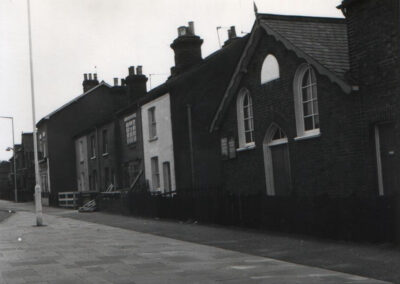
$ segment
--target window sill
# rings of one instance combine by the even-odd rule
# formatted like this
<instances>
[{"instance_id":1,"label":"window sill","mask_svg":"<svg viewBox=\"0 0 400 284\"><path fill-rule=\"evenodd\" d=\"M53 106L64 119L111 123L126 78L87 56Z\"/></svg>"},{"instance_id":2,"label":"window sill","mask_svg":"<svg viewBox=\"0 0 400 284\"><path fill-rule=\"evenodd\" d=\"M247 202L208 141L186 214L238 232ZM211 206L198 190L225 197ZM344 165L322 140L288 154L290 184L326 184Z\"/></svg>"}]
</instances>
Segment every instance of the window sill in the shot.
<instances>
[{"instance_id":1,"label":"window sill","mask_svg":"<svg viewBox=\"0 0 400 284\"><path fill-rule=\"evenodd\" d=\"M107 157L109 155L108 151L107 153L103 153L102 155L103 157Z\"/></svg>"},{"instance_id":2,"label":"window sill","mask_svg":"<svg viewBox=\"0 0 400 284\"><path fill-rule=\"evenodd\" d=\"M314 131L309 133L305 133L301 136L295 137L294 140L297 141L305 140L310 139L317 138L321 136L321 132L318 130L319 131Z\"/></svg>"},{"instance_id":3,"label":"window sill","mask_svg":"<svg viewBox=\"0 0 400 284\"><path fill-rule=\"evenodd\" d=\"M155 137L149 138L149 140L147 141L152 142L158 140L158 138L156 135Z\"/></svg>"},{"instance_id":4,"label":"window sill","mask_svg":"<svg viewBox=\"0 0 400 284\"><path fill-rule=\"evenodd\" d=\"M93 160L96 159L96 156L93 156L89 159Z\"/></svg>"},{"instance_id":5,"label":"window sill","mask_svg":"<svg viewBox=\"0 0 400 284\"><path fill-rule=\"evenodd\" d=\"M236 152L240 152L250 150L252 150L256 148L255 144L250 144L252 145L247 145L243 147L236 149Z\"/></svg>"}]
</instances>

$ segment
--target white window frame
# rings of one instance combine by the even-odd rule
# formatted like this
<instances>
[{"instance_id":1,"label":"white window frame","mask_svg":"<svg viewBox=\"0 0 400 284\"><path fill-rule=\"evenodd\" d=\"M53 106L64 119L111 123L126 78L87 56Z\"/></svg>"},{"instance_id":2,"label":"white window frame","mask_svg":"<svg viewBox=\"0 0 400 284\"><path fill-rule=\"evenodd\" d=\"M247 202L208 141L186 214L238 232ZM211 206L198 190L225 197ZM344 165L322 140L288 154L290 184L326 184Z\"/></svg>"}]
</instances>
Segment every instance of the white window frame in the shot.
<instances>
[{"instance_id":1,"label":"white window frame","mask_svg":"<svg viewBox=\"0 0 400 284\"><path fill-rule=\"evenodd\" d=\"M308 64L302 64L297 70L295 76L293 85L294 87L294 95L295 113L296 121L297 137L295 137L295 140L299 140L316 137L320 136L320 128L314 128L309 130L305 130L305 119L303 107L303 88L313 88L317 93L317 84L316 75L314 69ZM316 82L310 82L310 84L306 86L303 86L303 78L308 70L310 70L311 79L314 78ZM306 102L311 102L313 107L313 102L316 101L318 107L318 92L313 99L313 95L311 100ZM312 109L312 114L308 116L316 117L317 115L319 119L320 114L319 111L316 114ZM313 122L315 124L314 119Z\"/></svg>"},{"instance_id":2,"label":"white window frame","mask_svg":"<svg viewBox=\"0 0 400 284\"><path fill-rule=\"evenodd\" d=\"M237 113L238 127L239 149L236 150L246 149L255 147L254 116L253 109L252 98L249 91L245 88L241 89L237 98ZM244 107L249 107L249 117L245 118ZM250 120L250 129L245 129L245 120ZM251 141L247 142L246 139L246 132L250 132L251 137ZM244 101L246 96L248 96L248 100L249 104L246 106L244 106Z\"/></svg>"},{"instance_id":3,"label":"white window frame","mask_svg":"<svg viewBox=\"0 0 400 284\"><path fill-rule=\"evenodd\" d=\"M275 56L271 54L268 54L265 58L263 62L263 63L260 76L261 81L261 85L272 81L280 78L280 71L279 64Z\"/></svg>"},{"instance_id":4,"label":"white window frame","mask_svg":"<svg viewBox=\"0 0 400 284\"><path fill-rule=\"evenodd\" d=\"M126 141L126 142L128 145L137 142L137 132L136 117L136 113L124 118L125 127Z\"/></svg>"},{"instance_id":5,"label":"white window frame","mask_svg":"<svg viewBox=\"0 0 400 284\"><path fill-rule=\"evenodd\" d=\"M157 137L157 131L156 114L156 110L155 106L148 108L148 114L149 132L149 139L152 140L156 139Z\"/></svg>"}]
</instances>

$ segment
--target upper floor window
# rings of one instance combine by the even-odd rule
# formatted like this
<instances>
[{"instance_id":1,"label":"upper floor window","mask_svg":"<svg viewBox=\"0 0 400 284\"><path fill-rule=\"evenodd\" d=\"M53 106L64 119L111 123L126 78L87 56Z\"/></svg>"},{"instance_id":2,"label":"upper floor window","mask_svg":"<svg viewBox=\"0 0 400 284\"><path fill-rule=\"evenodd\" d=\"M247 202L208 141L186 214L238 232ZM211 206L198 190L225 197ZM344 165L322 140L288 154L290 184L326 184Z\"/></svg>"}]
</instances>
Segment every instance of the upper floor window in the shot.
<instances>
[{"instance_id":1,"label":"upper floor window","mask_svg":"<svg viewBox=\"0 0 400 284\"><path fill-rule=\"evenodd\" d=\"M107 154L108 152L108 133L107 129L104 129L102 132L102 150L103 154Z\"/></svg>"},{"instance_id":2,"label":"upper floor window","mask_svg":"<svg viewBox=\"0 0 400 284\"><path fill-rule=\"evenodd\" d=\"M254 146L254 123L253 114L252 99L250 93L247 89L242 89L239 93L237 100L237 108L238 128L239 146L242 148Z\"/></svg>"},{"instance_id":3,"label":"upper floor window","mask_svg":"<svg viewBox=\"0 0 400 284\"><path fill-rule=\"evenodd\" d=\"M91 136L90 137L90 154L91 158L95 158L96 156L96 143L95 136L93 135Z\"/></svg>"},{"instance_id":4,"label":"upper floor window","mask_svg":"<svg viewBox=\"0 0 400 284\"><path fill-rule=\"evenodd\" d=\"M83 140L79 140L79 158L80 162L84 162L84 157L83 144Z\"/></svg>"},{"instance_id":5,"label":"upper floor window","mask_svg":"<svg viewBox=\"0 0 400 284\"><path fill-rule=\"evenodd\" d=\"M279 66L277 59L273 55L269 54L265 59L262 66L261 73L261 84L265 84L266 83L279 78L280 77Z\"/></svg>"},{"instance_id":6,"label":"upper floor window","mask_svg":"<svg viewBox=\"0 0 400 284\"><path fill-rule=\"evenodd\" d=\"M149 129L149 139L153 139L157 137L156 119L155 112L155 107L152 107L148 109L148 113Z\"/></svg>"},{"instance_id":7,"label":"upper floor window","mask_svg":"<svg viewBox=\"0 0 400 284\"><path fill-rule=\"evenodd\" d=\"M295 109L296 119L297 135L298 137L305 136L315 135L319 134L319 115L317 93L317 85L316 76L314 71L312 67L308 64L302 64L298 69L295 75L294 84L294 93Z\"/></svg>"},{"instance_id":8,"label":"upper floor window","mask_svg":"<svg viewBox=\"0 0 400 284\"><path fill-rule=\"evenodd\" d=\"M43 132L39 134L39 144L38 149L39 147L39 153L40 151L43 158L47 157L47 147L46 136L46 132Z\"/></svg>"},{"instance_id":9,"label":"upper floor window","mask_svg":"<svg viewBox=\"0 0 400 284\"><path fill-rule=\"evenodd\" d=\"M126 141L127 144L131 144L136 142L137 141L136 122L136 114L132 114L134 115L129 116L124 119L125 123Z\"/></svg>"}]
</instances>

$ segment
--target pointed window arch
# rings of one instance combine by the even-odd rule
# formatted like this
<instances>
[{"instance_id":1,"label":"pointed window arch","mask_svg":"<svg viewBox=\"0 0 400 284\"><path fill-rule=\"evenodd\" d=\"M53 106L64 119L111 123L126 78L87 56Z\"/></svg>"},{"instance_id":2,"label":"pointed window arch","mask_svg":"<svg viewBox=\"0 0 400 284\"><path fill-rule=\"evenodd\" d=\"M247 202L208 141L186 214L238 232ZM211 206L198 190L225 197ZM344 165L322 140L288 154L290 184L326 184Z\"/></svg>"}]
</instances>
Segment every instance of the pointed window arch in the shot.
<instances>
[{"instance_id":1,"label":"pointed window arch","mask_svg":"<svg viewBox=\"0 0 400 284\"><path fill-rule=\"evenodd\" d=\"M279 64L275 56L271 54L269 54L264 60L261 71L261 84L264 84L274 80L280 78Z\"/></svg>"},{"instance_id":2,"label":"pointed window arch","mask_svg":"<svg viewBox=\"0 0 400 284\"><path fill-rule=\"evenodd\" d=\"M237 98L237 110L238 128L238 132L239 144L240 148L244 148L254 146L254 127L253 110L252 99L249 91L245 88L241 89Z\"/></svg>"},{"instance_id":3,"label":"pointed window arch","mask_svg":"<svg viewBox=\"0 0 400 284\"><path fill-rule=\"evenodd\" d=\"M319 113L317 93L317 82L315 73L312 67L308 64L302 64L296 72L294 80L294 96L295 108L297 137L319 135L320 131L319 120Z\"/></svg>"}]
</instances>

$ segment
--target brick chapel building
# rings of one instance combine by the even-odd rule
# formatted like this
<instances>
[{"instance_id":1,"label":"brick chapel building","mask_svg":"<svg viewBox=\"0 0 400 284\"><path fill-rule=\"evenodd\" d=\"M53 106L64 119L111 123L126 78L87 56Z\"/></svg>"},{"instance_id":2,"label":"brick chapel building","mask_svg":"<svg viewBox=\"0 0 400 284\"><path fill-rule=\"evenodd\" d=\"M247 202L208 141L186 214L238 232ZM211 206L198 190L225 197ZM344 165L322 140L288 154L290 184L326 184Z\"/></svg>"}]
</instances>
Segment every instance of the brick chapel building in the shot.
<instances>
[{"instance_id":1,"label":"brick chapel building","mask_svg":"<svg viewBox=\"0 0 400 284\"><path fill-rule=\"evenodd\" d=\"M224 190L240 193L265 193L270 196L313 195L348 196L352 195L375 196L390 195L398 189L398 138L399 66L398 62L399 24L399 1L389 1L383 5L377 1L352 1L348 0L339 5L347 19L258 14L249 39L235 72L220 104L210 128L211 133L219 133L221 143L222 177Z\"/></svg>"}]
</instances>

